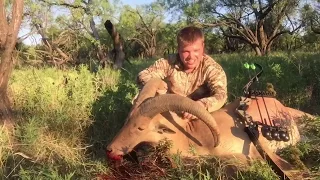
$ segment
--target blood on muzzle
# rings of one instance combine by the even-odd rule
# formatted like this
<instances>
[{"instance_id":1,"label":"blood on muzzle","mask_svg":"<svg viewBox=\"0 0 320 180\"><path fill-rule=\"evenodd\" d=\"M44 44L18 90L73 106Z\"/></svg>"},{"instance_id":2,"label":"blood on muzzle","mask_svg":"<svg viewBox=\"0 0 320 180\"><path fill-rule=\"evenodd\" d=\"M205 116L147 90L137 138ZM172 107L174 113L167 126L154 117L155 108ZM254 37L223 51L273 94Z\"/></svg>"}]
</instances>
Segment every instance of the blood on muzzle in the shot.
<instances>
[{"instance_id":1,"label":"blood on muzzle","mask_svg":"<svg viewBox=\"0 0 320 180\"><path fill-rule=\"evenodd\" d=\"M123 159L123 156L121 155L117 155L112 153L112 150L106 150L106 154L109 159L115 161L119 161Z\"/></svg>"}]
</instances>

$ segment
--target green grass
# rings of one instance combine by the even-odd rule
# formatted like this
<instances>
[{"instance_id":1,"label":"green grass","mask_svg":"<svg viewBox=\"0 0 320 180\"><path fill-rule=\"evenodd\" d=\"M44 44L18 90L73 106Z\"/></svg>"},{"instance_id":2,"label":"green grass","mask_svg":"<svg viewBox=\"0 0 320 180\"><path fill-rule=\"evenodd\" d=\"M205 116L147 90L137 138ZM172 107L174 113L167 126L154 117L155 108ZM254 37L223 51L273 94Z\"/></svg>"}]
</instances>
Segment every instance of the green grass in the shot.
<instances>
[{"instance_id":1,"label":"green grass","mask_svg":"<svg viewBox=\"0 0 320 180\"><path fill-rule=\"evenodd\" d=\"M301 123L303 127L301 132L304 136L304 141L300 142L295 146L290 146L284 149L280 152L281 155L298 168L306 170L307 169L318 175L320 178L320 156L319 158L320 150L320 119L319 117L315 119L304 118Z\"/></svg>"},{"instance_id":2,"label":"green grass","mask_svg":"<svg viewBox=\"0 0 320 180\"><path fill-rule=\"evenodd\" d=\"M8 132L7 129L6 129L2 127L0 130L0 168L0 174L4 174L3 166L4 168L6 165L6 161L13 152L12 149L12 145L10 145L11 140Z\"/></svg>"},{"instance_id":3,"label":"green grass","mask_svg":"<svg viewBox=\"0 0 320 180\"><path fill-rule=\"evenodd\" d=\"M137 92L135 81L137 73L152 63L155 60L143 61L135 60L131 66L127 64L122 71L115 71L108 69L100 69L96 73L90 72L86 66L65 70L60 70L48 67L41 68L29 67L22 67L14 70L10 80L9 92L13 105L16 124L14 147L8 145L9 139L4 131L0 129L0 159L1 173L5 178L20 179L93 179L100 175L107 174L111 172L105 158L105 147L119 130L123 124L131 106L131 99ZM212 56L223 66L227 74L228 80L229 102L242 94L242 88L248 80L249 72L243 68L243 62L255 62L263 65L265 72L261 77L259 87L264 89L267 82L272 83L277 91L277 98L286 105L312 113L320 113L320 54L302 53L296 53L290 54L279 53L264 57L258 57L242 54L216 55ZM186 162L176 155L173 159L178 166L168 169L168 162L161 168L166 172L163 178L199 179L224 178L226 173L222 167L228 167L225 163L215 159L208 160L199 158L194 163ZM315 173L319 171L319 160L316 155L319 151L320 144L314 142L319 142L320 134L319 120L306 122L304 134L312 139L302 143L293 149L285 149L282 155L288 159L294 159L289 156L293 150L297 156L305 166ZM257 162L245 170L240 170L236 175L237 179L274 179L275 175L267 165ZM151 177L152 173L146 172L145 177ZM151 172L160 173L159 169Z\"/></svg>"},{"instance_id":4,"label":"green grass","mask_svg":"<svg viewBox=\"0 0 320 180\"><path fill-rule=\"evenodd\" d=\"M267 82L269 82L273 84L277 93L277 98L287 106L298 108L312 113L316 113L320 114L319 98L320 98L320 54L304 53L298 53L289 55L282 53L283 54L278 53L269 56L261 57L250 56L241 54L225 55L214 56L221 64L225 70L228 78L229 100L230 100L242 93L241 89L248 80L249 74L250 73L252 77L253 72L248 72L243 66L244 62L255 62L260 64L264 67L264 72L260 79L262 83L258 84L259 88L264 89Z\"/></svg>"}]
</instances>

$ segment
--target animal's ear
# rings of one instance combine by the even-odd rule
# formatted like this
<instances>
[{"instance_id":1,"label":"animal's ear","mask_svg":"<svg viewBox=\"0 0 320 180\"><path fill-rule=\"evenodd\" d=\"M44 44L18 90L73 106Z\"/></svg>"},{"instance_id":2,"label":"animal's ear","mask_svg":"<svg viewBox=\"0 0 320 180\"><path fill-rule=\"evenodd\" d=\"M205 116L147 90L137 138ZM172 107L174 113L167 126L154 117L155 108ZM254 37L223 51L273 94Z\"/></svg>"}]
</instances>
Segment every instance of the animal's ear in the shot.
<instances>
[{"instance_id":1,"label":"animal's ear","mask_svg":"<svg viewBox=\"0 0 320 180\"><path fill-rule=\"evenodd\" d=\"M158 133L162 134L164 133L173 134L177 133L166 126L162 124L160 124L158 128Z\"/></svg>"}]
</instances>

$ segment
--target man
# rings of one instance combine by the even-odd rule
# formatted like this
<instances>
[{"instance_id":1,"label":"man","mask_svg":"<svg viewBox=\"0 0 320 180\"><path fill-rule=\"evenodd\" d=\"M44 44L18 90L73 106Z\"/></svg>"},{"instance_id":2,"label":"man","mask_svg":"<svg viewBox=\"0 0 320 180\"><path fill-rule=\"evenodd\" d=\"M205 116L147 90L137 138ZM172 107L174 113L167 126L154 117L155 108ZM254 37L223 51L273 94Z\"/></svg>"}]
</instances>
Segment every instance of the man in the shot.
<instances>
[{"instance_id":1,"label":"man","mask_svg":"<svg viewBox=\"0 0 320 180\"><path fill-rule=\"evenodd\" d=\"M162 58L158 60L152 65L139 73L137 78L138 84L143 85L149 80L153 78L160 78L165 80L168 84L168 92L190 97L202 106L203 106L210 112L220 109L226 101L227 97L227 80L226 75L221 66L210 57L204 53L204 36L201 30L196 27L190 26L180 30L177 36L178 48L178 53L175 57L166 59ZM204 86L207 90L207 93L202 94L201 98L193 96L194 92L198 89L203 89ZM195 117L188 113L184 112L182 116L186 119L193 119Z\"/></svg>"}]
</instances>

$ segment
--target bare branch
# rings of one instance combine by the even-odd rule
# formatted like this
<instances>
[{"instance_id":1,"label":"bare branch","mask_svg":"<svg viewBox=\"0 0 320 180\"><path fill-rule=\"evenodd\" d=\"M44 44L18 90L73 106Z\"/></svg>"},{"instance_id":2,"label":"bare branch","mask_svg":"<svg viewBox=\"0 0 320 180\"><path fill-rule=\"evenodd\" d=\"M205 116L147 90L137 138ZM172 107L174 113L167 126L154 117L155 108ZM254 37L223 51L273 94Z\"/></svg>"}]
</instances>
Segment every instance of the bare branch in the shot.
<instances>
[{"instance_id":1,"label":"bare branch","mask_svg":"<svg viewBox=\"0 0 320 180\"><path fill-rule=\"evenodd\" d=\"M250 3L254 13L257 19L259 15L259 13L257 9L254 5L254 3L255 5L254 0L250 0ZM260 9L262 9L261 6L261 4L260 5ZM258 2L261 3L260 1Z\"/></svg>"},{"instance_id":2,"label":"bare branch","mask_svg":"<svg viewBox=\"0 0 320 180\"><path fill-rule=\"evenodd\" d=\"M262 1L260 0L258 0L259 4L259 8L262 9L263 8L262 5Z\"/></svg>"},{"instance_id":3,"label":"bare branch","mask_svg":"<svg viewBox=\"0 0 320 180\"><path fill-rule=\"evenodd\" d=\"M281 31L275 34L269 38L267 45L267 47L278 37L283 34L288 33L291 35L295 32L299 30L299 29L303 27L303 24L300 24L300 25L292 29L294 30L291 31L287 30Z\"/></svg>"},{"instance_id":4,"label":"bare branch","mask_svg":"<svg viewBox=\"0 0 320 180\"><path fill-rule=\"evenodd\" d=\"M43 43L44 43L46 47L47 46L51 54L52 54L52 50L54 50L62 57L66 60L70 59L69 58L67 54L66 54L56 45L48 38L41 27L41 25L39 24L35 24L35 26L37 29L39 34L41 35Z\"/></svg>"},{"instance_id":5,"label":"bare branch","mask_svg":"<svg viewBox=\"0 0 320 180\"><path fill-rule=\"evenodd\" d=\"M95 26L95 23L93 17L91 17L90 20L90 27L92 31L92 34L95 39L95 40L99 40L100 38L99 39L99 34Z\"/></svg>"},{"instance_id":6,"label":"bare branch","mask_svg":"<svg viewBox=\"0 0 320 180\"><path fill-rule=\"evenodd\" d=\"M226 22L219 22L211 23L207 23L195 22L195 24L200 25L204 28L207 27L213 27L211 28L219 27L226 24L224 23Z\"/></svg>"},{"instance_id":7,"label":"bare branch","mask_svg":"<svg viewBox=\"0 0 320 180\"><path fill-rule=\"evenodd\" d=\"M254 43L248 38L249 37L243 36L232 34L228 34L222 29L224 28L220 28L220 29L225 37L234 38L242 40L249 44L250 44ZM228 28L232 29L230 31L234 28L230 27Z\"/></svg>"},{"instance_id":8,"label":"bare branch","mask_svg":"<svg viewBox=\"0 0 320 180\"><path fill-rule=\"evenodd\" d=\"M144 49L147 49L144 43L142 43L144 42L137 38L131 38L127 40L130 41L135 41L141 45Z\"/></svg>"},{"instance_id":9,"label":"bare branch","mask_svg":"<svg viewBox=\"0 0 320 180\"><path fill-rule=\"evenodd\" d=\"M277 17L275 25L276 23L276 25L273 30L272 35L271 33L270 39L272 39L276 36L278 36L282 34L277 35L277 33L281 25L281 22L285 16L285 12L284 9L286 8L283 8L278 16ZM291 24L292 24L292 23L289 17L287 15L287 17Z\"/></svg>"},{"instance_id":10,"label":"bare branch","mask_svg":"<svg viewBox=\"0 0 320 180\"><path fill-rule=\"evenodd\" d=\"M273 2L273 3L268 5L262 9L260 10L261 14L259 17L260 20L261 18L261 20L265 18L271 11L274 7L279 1L275 1L277 2ZM261 11L266 8L267 9L263 12Z\"/></svg>"},{"instance_id":11,"label":"bare branch","mask_svg":"<svg viewBox=\"0 0 320 180\"><path fill-rule=\"evenodd\" d=\"M314 24L314 20L312 19L310 20L311 30L316 34L320 34L320 28L315 28Z\"/></svg>"},{"instance_id":12,"label":"bare branch","mask_svg":"<svg viewBox=\"0 0 320 180\"><path fill-rule=\"evenodd\" d=\"M63 6L76 9L81 9L86 10L86 7L84 6L71 4L62 2L58 3L59 2L49 2L46 0L39 0L42 2L46 3L50 5ZM82 2L85 4L88 4L83 1Z\"/></svg>"},{"instance_id":13,"label":"bare branch","mask_svg":"<svg viewBox=\"0 0 320 180\"><path fill-rule=\"evenodd\" d=\"M132 13L137 13L143 25L149 34L151 37L153 33L152 32L149 28L147 24L145 22L143 18L140 13L136 10L137 11ZM128 10L131 12L133 11Z\"/></svg>"},{"instance_id":14,"label":"bare branch","mask_svg":"<svg viewBox=\"0 0 320 180\"><path fill-rule=\"evenodd\" d=\"M17 43L21 43L22 42L26 39L31 35L35 33L36 31L37 30L33 28L32 31L31 31L28 33L18 38Z\"/></svg>"},{"instance_id":15,"label":"bare branch","mask_svg":"<svg viewBox=\"0 0 320 180\"><path fill-rule=\"evenodd\" d=\"M252 42L248 40L241 36L234 35L222 34L225 36L231 38L242 40L246 42L248 44L254 44Z\"/></svg>"}]
</instances>

